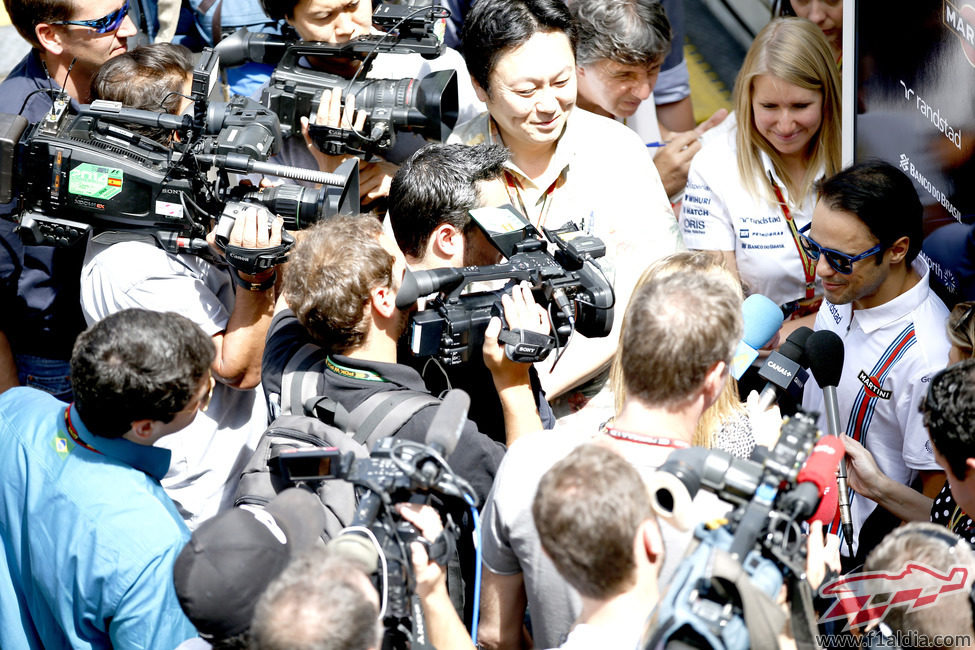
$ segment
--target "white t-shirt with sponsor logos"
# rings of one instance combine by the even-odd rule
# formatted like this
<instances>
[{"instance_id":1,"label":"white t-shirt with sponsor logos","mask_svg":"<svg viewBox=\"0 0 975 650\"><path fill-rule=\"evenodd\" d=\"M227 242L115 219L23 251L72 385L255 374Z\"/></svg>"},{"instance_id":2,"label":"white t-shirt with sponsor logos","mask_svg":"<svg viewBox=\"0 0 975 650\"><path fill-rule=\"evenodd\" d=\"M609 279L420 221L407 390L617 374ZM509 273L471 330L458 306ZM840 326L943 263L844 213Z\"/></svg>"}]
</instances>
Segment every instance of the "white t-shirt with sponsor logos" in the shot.
<instances>
[{"instance_id":1,"label":"white t-shirt with sponsor logos","mask_svg":"<svg viewBox=\"0 0 975 650\"><path fill-rule=\"evenodd\" d=\"M796 244L779 205L747 191L742 182L737 163L736 126L704 134L702 149L692 160L679 220L685 243L690 249L734 251L739 273L746 295L763 294L780 305L805 298L805 276ZM790 199L784 184L774 173L770 160L763 152L762 157L765 169L779 186L788 204L797 229L810 224L816 196L812 191L798 204ZM816 295L822 295L821 283L817 280Z\"/></svg>"},{"instance_id":2,"label":"white t-shirt with sponsor logos","mask_svg":"<svg viewBox=\"0 0 975 650\"><path fill-rule=\"evenodd\" d=\"M851 304L837 305L824 300L813 329L834 331L843 340L845 352L842 373L837 391L840 425L847 435L854 435L873 455L880 469L890 478L904 484L911 484L919 470L939 470L918 406L928 389L930 377L946 366L949 347L945 325L949 311L929 286L929 268L919 256L913 263L913 269L921 278L915 286L887 303L870 309L854 310ZM855 536L877 504L856 494L850 501ZM823 391L811 376L804 389L803 409L824 413ZM819 425L826 432L826 417L821 415Z\"/></svg>"}]
</instances>

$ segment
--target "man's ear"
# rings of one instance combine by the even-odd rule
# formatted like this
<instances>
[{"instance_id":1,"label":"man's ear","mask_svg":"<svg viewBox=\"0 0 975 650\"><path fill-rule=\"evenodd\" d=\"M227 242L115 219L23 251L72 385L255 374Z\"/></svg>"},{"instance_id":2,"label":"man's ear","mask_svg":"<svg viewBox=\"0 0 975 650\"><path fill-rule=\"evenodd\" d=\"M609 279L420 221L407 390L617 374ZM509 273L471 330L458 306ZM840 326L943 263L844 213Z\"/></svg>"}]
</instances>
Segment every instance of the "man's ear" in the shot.
<instances>
[{"instance_id":1,"label":"man's ear","mask_svg":"<svg viewBox=\"0 0 975 650\"><path fill-rule=\"evenodd\" d=\"M665 550L660 530L655 520L651 518L644 521L641 525L638 532L638 538L642 545L642 549L650 563L655 564L661 564L663 560Z\"/></svg>"},{"instance_id":2,"label":"man's ear","mask_svg":"<svg viewBox=\"0 0 975 650\"><path fill-rule=\"evenodd\" d=\"M152 440L155 434L158 421L149 419L134 420L131 424L131 434L135 442L142 441Z\"/></svg>"},{"instance_id":3,"label":"man's ear","mask_svg":"<svg viewBox=\"0 0 975 650\"><path fill-rule=\"evenodd\" d=\"M463 234L452 225L448 223L443 223L436 227L431 238L431 242L436 248L435 253L444 258L452 258L458 254L463 255L464 245Z\"/></svg>"},{"instance_id":4,"label":"man's ear","mask_svg":"<svg viewBox=\"0 0 975 650\"><path fill-rule=\"evenodd\" d=\"M910 240L907 236L903 236L895 241L888 250L890 257L889 259L891 264L895 264L903 262L905 260L910 247Z\"/></svg>"},{"instance_id":5,"label":"man's ear","mask_svg":"<svg viewBox=\"0 0 975 650\"><path fill-rule=\"evenodd\" d=\"M471 76L471 81L476 95L479 100L486 103L488 100L488 94L485 89L481 87L479 83Z\"/></svg>"},{"instance_id":6,"label":"man's ear","mask_svg":"<svg viewBox=\"0 0 975 650\"><path fill-rule=\"evenodd\" d=\"M396 292L390 287L379 286L370 291L372 307L378 314L387 319L392 317L396 309L395 303L396 297Z\"/></svg>"},{"instance_id":7,"label":"man's ear","mask_svg":"<svg viewBox=\"0 0 975 650\"><path fill-rule=\"evenodd\" d=\"M45 23L39 23L34 27L35 36L43 49L57 56L61 55L64 49L61 32L52 25Z\"/></svg>"},{"instance_id":8,"label":"man's ear","mask_svg":"<svg viewBox=\"0 0 975 650\"><path fill-rule=\"evenodd\" d=\"M706 407L714 403L720 395L724 388L727 381L727 374L730 370L727 364L723 361L717 361L709 370L705 378L703 387L706 403Z\"/></svg>"}]
</instances>

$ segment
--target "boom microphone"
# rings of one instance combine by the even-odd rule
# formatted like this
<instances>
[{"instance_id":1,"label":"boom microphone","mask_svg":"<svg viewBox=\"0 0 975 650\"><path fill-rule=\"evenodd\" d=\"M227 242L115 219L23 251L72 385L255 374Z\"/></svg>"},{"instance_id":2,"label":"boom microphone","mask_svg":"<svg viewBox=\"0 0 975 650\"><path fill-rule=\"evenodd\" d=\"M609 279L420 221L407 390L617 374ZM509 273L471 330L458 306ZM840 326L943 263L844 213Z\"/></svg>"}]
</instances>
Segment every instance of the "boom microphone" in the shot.
<instances>
[{"instance_id":1,"label":"boom microphone","mask_svg":"<svg viewBox=\"0 0 975 650\"><path fill-rule=\"evenodd\" d=\"M778 351L773 351L757 374L768 382L759 397L758 407L763 411L767 409L782 395L788 393L797 399L808 377L805 367L809 364L806 360L805 347L806 342L813 333L809 327L798 327L780 347Z\"/></svg>"},{"instance_id":2,"label":"boom microphone","mask_svg":"<svg viewBox=\"0 0 975 650\"><path fill-rule=\"evenodd\" d=\"M744 332L731 364L731 373L737 381L757 358L759 349L766 345L777 333L783 321L781 308L766 296L759 294L754 294L743 300L742 309Z\"/></svg>"},{"instance_id":3,"label":"boom microphone","mask_svg":"<svg viewBox=\"0 0 975 650\"><path fill-rule=\"evenodd\" d=\"M839 417L839 410L836 389L841 377L845 354L842 339L832 331L821 330L814 333L806 342L806 350L810 363L810 369L823 391L825 416L829 435L838 438L842 435ZM853 531L845 460L841 460L837 476L839 507L844 537L846 538L851 558L853 554Z\"/></svg>"}]
</instances>

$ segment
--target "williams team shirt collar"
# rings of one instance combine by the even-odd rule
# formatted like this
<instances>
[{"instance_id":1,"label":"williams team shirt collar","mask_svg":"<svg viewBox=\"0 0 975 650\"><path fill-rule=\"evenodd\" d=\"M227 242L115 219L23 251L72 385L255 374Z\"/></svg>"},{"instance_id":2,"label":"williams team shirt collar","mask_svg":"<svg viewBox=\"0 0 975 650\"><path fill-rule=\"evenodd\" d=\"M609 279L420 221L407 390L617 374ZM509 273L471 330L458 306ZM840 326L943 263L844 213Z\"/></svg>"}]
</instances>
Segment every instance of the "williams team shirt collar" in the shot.
<instances>
[{"instance_id":1,"label":"williams team shirt collar","mask_svg":"<svg viewBox=\"0 0 975 650\"><path fill-rule=\"evenodd\" d=\"M869 334L899 319L919 306L927 300L931 290L929 284L929 267L919 254L912 263L912 270L920 276L920 280L906 292L883 304L872 308L860 310L852 309L852 317L863 331ZM870 261L865 259L865 263Z\"/></svg>"},{"instance_id":2,"label":"williams team shirt collar","mask_svg":"<svg viewBox=\"0 0 975 650\"><path fill-rule=\"evenodd\" d=\"M70 404L70 423L81 442L101 454L119 461L143 472L159 481L165 476L168 471L171 460L171 452L163 448L138 444L123 438L109 438L95 435L90 432L82 421L74 404Z\"/></svg>"}]
</instances>

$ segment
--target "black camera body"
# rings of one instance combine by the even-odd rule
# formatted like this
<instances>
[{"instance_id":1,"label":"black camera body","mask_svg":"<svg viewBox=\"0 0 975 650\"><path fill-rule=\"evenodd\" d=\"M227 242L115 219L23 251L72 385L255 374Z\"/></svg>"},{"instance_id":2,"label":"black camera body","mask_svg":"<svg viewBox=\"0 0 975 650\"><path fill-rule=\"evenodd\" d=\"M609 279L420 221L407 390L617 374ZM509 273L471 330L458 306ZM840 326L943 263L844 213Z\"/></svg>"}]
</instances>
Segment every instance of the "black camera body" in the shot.
<instances>
[{"instance_id":1,"label":"black camera body","mask_svg":"<svg viewBox=\"0 0 975 650\"><path fill-rule=\"evenodd\" d=\"M270 110L245 97L235 96L228 102L210 102L209 97L216 80L217 58L210 49L203 54L193 73L194 117L123 108L119 102L99 101L81 107L78 114L69 113L67 99L59 97L46 118L32 127L21 116L0 116L0 202L17 201L14 216L20 224L19 233L26 243L71 246L94 233L105 241L149 240L167 250L206 254L208 247L205 238L213 220L226 217L223 231L232 227L231 206L242 201L264 203L278 210L289 228L311 220L308 204L318 207L317 220L340 212L358 213L358 173L349 166L341 174L325 175L262 162L280 149L281 137L278 119ZM278 196L295 190L260 192L253 187L233 188L228 172L257 172L297 178L316 176L327 185L320 191L306 190L290 201L281 201ZM177 133L180 138L167 146L133 130L133 126Z\"/></svg>"},{"instance_id":2,"label":"black camera body","mask_svg":"<svg viewBox=\"0 0 975 650\"><path fill-rule=\"evenodd\" d=\"M394 146L398 132L414 132L436 141L445 141L456 122L458 114L458 96L456 72L452 70L434 72L420 79L365 79L372 62L372 55L379 53L418 54L431 59L440 55L446 13L442 8L381 4L373 15L373 23L389 32L381 35L369 35L341 44L297 41L262 33L252 33L242 29L220 43L216 48L223 66L232 67L247 61L256 61L276 66L261 102L279 117L283 137L301 136L300 118L317 113L322 92L341 88L343 98L354 95L356 108L368 114L362 131L310 125L310 135L322 151L333 156L348 153L362 157L385 154ZM314 69L313 61L329 58L361 61L352 79Z\"/></svg>"},{"instance_id":3,"label":"black camera body","mask_svg":"<svg viewBox=\"0 0 975 650\"><path fill-rule=\"evenodd\" d=\"M501 302L502 291L463 292L472 283L499 280L529 281L536 302L548 308L556 338L552 343L566 342L574 330L587 337L606 337L612 329L615 297L612 286L594 260L605 254L605 246L599 239L580 232L574 224L555 230L543 229L548 240L557 246L552 255L538 231L510 206L473 210L471 216L488 238L507 258L507 263L407 273L397 298L397 306L404 309L422 296L437 292L437 297L412 316L409 327L409 346L415 356L434 356L447 365L460 365L480 353L486 327L493 316L503 317ZM506 351L511 359L528 362L544 359L553 347L544 343L521 341L510 345Z\"/></svg>"}]
</instances>

